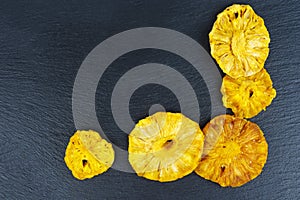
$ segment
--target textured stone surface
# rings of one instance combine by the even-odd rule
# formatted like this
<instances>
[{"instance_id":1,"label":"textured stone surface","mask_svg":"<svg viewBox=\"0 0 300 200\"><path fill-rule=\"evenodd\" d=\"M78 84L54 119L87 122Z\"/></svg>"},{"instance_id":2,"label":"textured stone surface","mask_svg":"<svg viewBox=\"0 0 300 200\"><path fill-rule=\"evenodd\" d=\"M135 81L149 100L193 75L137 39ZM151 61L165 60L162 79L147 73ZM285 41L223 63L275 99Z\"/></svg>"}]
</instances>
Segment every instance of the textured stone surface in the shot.
<instances>
[{"instance_id":1,"label":"textured stone surface","mask_svg":"<svg viewBox=\"0 0 300 200\"><path fill-rule=\"evenodd\" d=\"M161 199L165 198L186 199L300 199L300 159L299 155L300 145L299 123L300 119L300 87L299 56L300 6L297 0L285 1L250 1L254 9L264 19L271 36L270 53L265 66L271 76L278 94L270 107L252 120L260 125L269 144L269 157L263 173L255 180L238 189L222 188L193 174L178 181L164 184L146 180L135 175L110 169L107 173L87 181L78 181L72 177L63 160L65 148L75 128L72 116L72 90L77 71L84 58L95 46L110 36L125 30L138 27L153 26L169 28L179 31L195 39L209 51L208 35L217 14L235 1L162 1L121 0L117 1L92 1L88 3L60 1L38 1L31 3L12 1L1 1L0 12L0 156L0 199L86 199ZM201 126L209 120L209 109L208 94L202 79L191 71L191 67L183 60L166 52L150 50L144 50L125 55L112 64L107 72L102 84L109 84L98 88L96 100L97 113L106 130L110 130L109 138L117 145L127 149L127 136L118 129L113 120L108 106L110 98L109 89L124 68L150 62L158 62L177 67L196 88L198 94L203 98ZM150 105L160 102L172 111L179 111L178 103L173 94L165 88L155 85L149 85L137 90L133 97L130 109L133 119L137 120L147 114Z\"/></svg>"}]
</instances>

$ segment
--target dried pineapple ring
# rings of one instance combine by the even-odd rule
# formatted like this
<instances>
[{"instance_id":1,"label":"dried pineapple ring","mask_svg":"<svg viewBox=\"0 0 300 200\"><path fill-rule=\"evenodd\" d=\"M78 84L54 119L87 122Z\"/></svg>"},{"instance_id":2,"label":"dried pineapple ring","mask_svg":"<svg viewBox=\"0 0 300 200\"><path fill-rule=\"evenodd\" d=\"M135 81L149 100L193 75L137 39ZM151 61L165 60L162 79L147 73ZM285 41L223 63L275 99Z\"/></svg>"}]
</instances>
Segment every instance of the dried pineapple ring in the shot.
<instances>
[{"instance_id":1,"label":"dried pineapple ring","mask_svg":"<svg viewBox=\"0 0 300 200\"><path fill-rule=\"evenodd\" d=\"M155 114L139 121L129 136L129 162L138 175L148 179L163 182L173 181L183 177L191 173L196 168L201 156L204 140L204 136L197 123L189 119L180 113L169 113L159 112Z\"/></svg>"},{"instance_id":2,"label":"dried pineapple ring","mask_svg":"<svg viewBox=\"0 0 300 200\"><path fill-rule=\"evenodd\" d=\"M217 117L216 117L207 124L203 130L205 138L203 153L201 161L195 171L197 174L206 179L210 180L219 184L223 187L229 186L238 187L257 177L261 172L263 167L266 162L268 153L268 145L262 132L258 125L249 121L228 115L222 115Z\"/></svg>"},{"instance_id":3,"label":"dried pineapple ring","mask_svg":"<svg viewBox=\"0 0 300 200\"><path fill-rule=\"evenodd\" d=\"M272 81L267 71L264 69L254 75L249 77L243 77L234 79L227 75L223 78L223 82L221 87L221 91L223 95L223 103L226 108L231 108L235 115L235 116L239 117L250 118L257 115L261 111L266 109L266 106L269 106L276 95L276 90L272 86Z\"/></svg>"},{"instance_id":4,"label":"dried pineapple ring","mask_svg":"<svg viewBox=\"0 0 300 200\"><path fill-rule=\"evenodd\" d=\"M70 139L70 141L66 149L65 157L64 159L67 166L72 172L73 176L78 179L81 180L88 178L91 178L104 172L108 170L111 166L114 160L114 151L111 144L104 140L100 136L97 132L91 130L87 131L82 131L78 130Z\"/></svg>"},{"instance_id":5,"label":"dried pineapple ring","mask_svg":"<svg viewBox=\"0 0 300 200\"><path fill-rule=\"evenodd\" d=\"M249 5L236 5L236 4L227 8L217 16L217 18L209 35L212 56L216 60L223 72L234 78L251 76L260 71L263 67L269 53L269 49L268 47L270 40L269 34L262 18L257 15Z\"/></svg>"}]
</instances>

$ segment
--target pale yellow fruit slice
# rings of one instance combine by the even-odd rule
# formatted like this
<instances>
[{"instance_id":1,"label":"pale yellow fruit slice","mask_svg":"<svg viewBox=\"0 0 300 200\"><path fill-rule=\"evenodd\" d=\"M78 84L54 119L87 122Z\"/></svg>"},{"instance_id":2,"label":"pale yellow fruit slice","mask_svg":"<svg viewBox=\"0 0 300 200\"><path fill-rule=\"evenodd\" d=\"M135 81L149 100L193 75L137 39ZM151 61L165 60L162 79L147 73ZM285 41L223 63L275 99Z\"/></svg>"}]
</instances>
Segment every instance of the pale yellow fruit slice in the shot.
<instances>
[{"instance_id":1,"label":"pale yellow fruit slice","mask_svg":"<svg viewBox=\"0 0 300 200\"><path fill-rule=\"evenodd\" d=\"M148 179L163 182L173 181L183 177L191 173L196 167L201 156L204 140L204 136L197 123L189 119L180 113L159 112L155 114L139 121L129 136L129 161L135 171L138 175Z\"/></svg>"}]
</instances>

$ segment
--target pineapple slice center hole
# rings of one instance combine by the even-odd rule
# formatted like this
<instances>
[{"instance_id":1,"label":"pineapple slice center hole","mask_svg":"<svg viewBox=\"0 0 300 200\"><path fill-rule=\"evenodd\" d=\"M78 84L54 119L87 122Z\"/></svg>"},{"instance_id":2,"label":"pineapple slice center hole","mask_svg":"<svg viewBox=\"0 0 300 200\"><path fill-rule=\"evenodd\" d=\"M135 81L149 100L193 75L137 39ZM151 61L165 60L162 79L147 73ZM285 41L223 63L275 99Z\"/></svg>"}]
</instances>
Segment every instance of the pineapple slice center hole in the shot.
<instances>
[{"instance_id":1,"label":"pineapple slice center hole","mask_svg":"<svg viewBox=\"0 0 300 200\"><path fill-rule=\"evenodd\" d=\"M88 161L84 159L83 158L82 163L83 167L85 167L87 165Z\"/></svg>"},{"instance_id":2,"label":"pineapple slice center hole","mask_svg":"<svg viewBox=\"0 0 300 200\"><path fill-rule=\"evenodd\" d=\"M163 148L167 149L171 148L172 144L173 146L174 141L171 139L167 140L163 145Z\"/></svg>"},{"instance_id":3,"label":"pineapple slice center hole","mask_svg":"<svg viewBox=\"0 0 300 200\"><path fill-rule=\"evenodd\" d=\"M226 167L225 166L221 166L221 172L224 172Z\"/></svg>"},{"instance_id":4,"label":"pineapple slice center hole","mask_svg":"<svg viewBox=\"0 0 300 200\"><path fill-rule=\"evenodd\" d=\"M250 90L249 93L249 98L251 98L252 97L254 92L252 91L254 90Z\"/></svg>"}]
</instances>

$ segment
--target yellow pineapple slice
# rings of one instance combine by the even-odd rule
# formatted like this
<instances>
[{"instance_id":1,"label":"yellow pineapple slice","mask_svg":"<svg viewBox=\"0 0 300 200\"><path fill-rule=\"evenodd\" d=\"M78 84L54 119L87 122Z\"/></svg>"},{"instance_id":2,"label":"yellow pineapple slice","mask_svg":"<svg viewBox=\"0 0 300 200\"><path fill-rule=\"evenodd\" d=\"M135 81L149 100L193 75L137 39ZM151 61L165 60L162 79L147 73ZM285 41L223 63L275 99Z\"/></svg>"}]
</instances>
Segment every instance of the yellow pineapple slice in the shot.
<instances>
[{"instance_id":1,"label":"yellow pineapple slice","mask_svg":"<svg viewBox=\"0 0 300 200\"><path fill-rule=\"evenodd\" d=\"M262 18L257 15L249 5L239 5L235 4L225 9L217 18L209 35L211 50L211 54L215 60L216 60L223 72L234 78L251 76L260 71L263 67L269 53L269 47L268 47L270 40L269 34Z\"/></svg>"},{"instance_id":2,"label":"yellow pineapple slice","mask_svg":"<svg viewBox=\"0 0 300 200\"><path fill-rule=\"evenodd\" d=\"M221 91L223 95L223 103L226 108L231 108L234 113L236 117L250 118L255 116L261 111L266 109L267 106L269 106L276 95L276 90L272 86L272 81L268 73L265 69L263 69L255 75L248 77L243 77L234 79L227 75L223 78L223 82L221 87Z\"/></svg>"},{"instance_id":3,"label":"yellow pineapple slice","mask_svg":"<svg viewBox=\"0 0 300 200\"><path fill-rule=\"evenodd\" d=\"M191 173L196 168L201 156L204 140L204 136L197 123L179 113L159 112L153 115L139 121L138 123L129 135L129 145L128 149L129 153L129 161L135 171L138 175L148 179L163 182L173 181L183 177Z\"/></svg>"},{"instance_id":4,"label":"yellow pineapple slice","mask_svg":"<svg viewBox=\"0 0 300 200\"><path fill-rule=\"evenodd\" d=\"M67 166L72 172L73 176L78 179L81 180L88 178L91 178L104 172L108 170L112 166L114 159L114 151L111 144L106 141L107 140L102 139L100 135L96 132L91 130L87 131L82 131L78 130L70 139L70 141L66 149L65 156L64 160Z\"/></svg>"},{"instance_id":5,"label":"yellow pineapple slice","mask_svg":"<svg viewBox=\"0 0 300 200\"><path fill-rule=\"evenodd\" d=\"M258 125L244 119L238 118L228 115L221 115L213 119L207 124L203 130L205 138L203 153L202 158L198 166L195 170L196 173L202 177L217 183L223 187L231 186L232 187L239 187L257 177L261 172L263 167L266 162L268 153L268 145L262 132Z\"/></svg>"}]
</instances>

